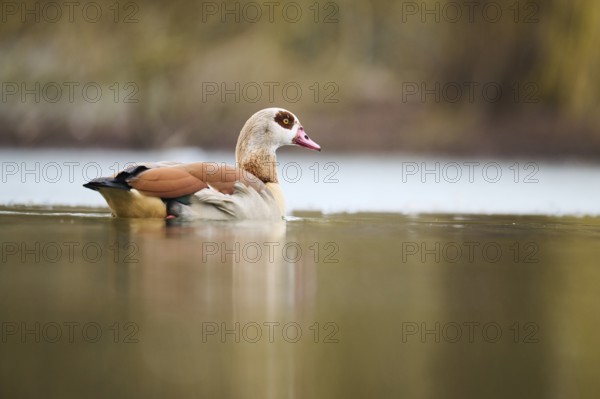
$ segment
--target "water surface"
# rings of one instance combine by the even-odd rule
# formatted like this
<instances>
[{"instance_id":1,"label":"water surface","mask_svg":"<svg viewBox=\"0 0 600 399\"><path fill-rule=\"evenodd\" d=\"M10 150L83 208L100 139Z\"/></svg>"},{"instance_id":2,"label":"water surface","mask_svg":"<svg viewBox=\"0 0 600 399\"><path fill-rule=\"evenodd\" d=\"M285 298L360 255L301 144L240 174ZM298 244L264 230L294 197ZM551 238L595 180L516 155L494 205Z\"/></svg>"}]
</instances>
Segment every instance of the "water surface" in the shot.
<instances>
[{"instance_id":1,"label":"water surface","mask_svg":"<svg viewBox=\"0 0 600 399\"><path fill-rule=\"evenodd\" d=\"M0 397L169 397L274 398L293 397L534 398L591 397L600 390L597 374L600 350L597 338L600 309L598 298L600 219L564 218L537 216L402 215L373 213L341 214L297 213L285 223L167 223L161 220L121 220L108 217L104 209L5 207L0 208Z\"/></svg>"},{"instance_id":2,"label":"water surface","mask_svg":"<svg viewBox=\"0 0 600 399\"><path fill-rule=\"evenodd\" d=\"M311 152L298 148L285 148L278 151L278 173L289 211L314 210L326 213L359 212L389 212L407 214L420 213L554 215L577 215L600 216L600 166L593 164L550 162L532 159L503 160L474 158L438 158L399 154L375 155L353 154L333 154L324 149L322 153ZM185 148L160 151L133 151L42 149L38 150L0 149L0 205L21 204L49 206L106 206L103 198L96 192L81 188L82 184L96 177L112 175L128 165L148 161L208 162L234 164L233 152L205 152L199 149Z\"/></svg>"}]
</instances>

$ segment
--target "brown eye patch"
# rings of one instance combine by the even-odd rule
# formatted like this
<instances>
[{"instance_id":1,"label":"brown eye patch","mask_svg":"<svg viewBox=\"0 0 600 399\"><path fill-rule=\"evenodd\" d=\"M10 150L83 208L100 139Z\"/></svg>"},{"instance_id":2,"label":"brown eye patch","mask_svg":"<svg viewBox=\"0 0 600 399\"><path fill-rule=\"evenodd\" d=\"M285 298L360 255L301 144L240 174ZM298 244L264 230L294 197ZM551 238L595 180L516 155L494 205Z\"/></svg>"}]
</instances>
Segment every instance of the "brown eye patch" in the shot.
<instances>
[{"instance_id":1,"label":"brown eye patch","mask_svg":"<svg viewBox=\"0 0 600 399\"><path fill-rule=\"evenodd\" d=\"M276 115L274 119L279 125L286 129L290 129L293 127L295 120L293 115L288 112L284 111L279 111Z\"/></svg>"}]
</instances>

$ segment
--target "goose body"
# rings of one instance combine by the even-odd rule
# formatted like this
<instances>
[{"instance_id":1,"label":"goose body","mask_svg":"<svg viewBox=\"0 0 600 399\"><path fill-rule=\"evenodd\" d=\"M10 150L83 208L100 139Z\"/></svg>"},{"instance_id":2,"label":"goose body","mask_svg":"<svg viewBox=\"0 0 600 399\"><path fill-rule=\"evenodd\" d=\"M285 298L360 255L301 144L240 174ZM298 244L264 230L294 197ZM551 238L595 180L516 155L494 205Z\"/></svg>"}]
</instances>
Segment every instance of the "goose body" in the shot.
<instances>
[{"instance_id":1,"label":"goose body","mask_svg":"<svg viewBox=\"0 0 600 399\"><path fill-rule=\"evenodd\" d=\"M276 149L284 145L296 145L320 151L320 146L308 137L296 116L290 112L279 108L268 108L255 113L243 126L237 141L235 166L208 162L184 163L170 162L142 163L126 169L111 177L101 177L86 183L84 187L97 191L105 198L114 216L130 218L173 218L223 220L253 219L258 220L280 220L285 214L285 203L282 190L278 182L276 170Z\"/></svg>"}]
</instances>

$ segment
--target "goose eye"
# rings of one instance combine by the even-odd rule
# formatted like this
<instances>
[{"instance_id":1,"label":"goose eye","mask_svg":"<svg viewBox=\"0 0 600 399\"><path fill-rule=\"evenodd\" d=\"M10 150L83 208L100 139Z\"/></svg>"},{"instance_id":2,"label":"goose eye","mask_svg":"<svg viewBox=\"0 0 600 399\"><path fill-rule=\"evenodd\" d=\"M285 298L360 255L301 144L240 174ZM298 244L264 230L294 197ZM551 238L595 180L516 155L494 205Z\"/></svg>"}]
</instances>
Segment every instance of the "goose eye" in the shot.
<instances>
[{"instance_id":1,"label":"goose eye","mask_svg":"<svg viewBox=\"0 0 600 399\"><path fill-rule=\"evenodd\" d=\"M293 116L287 112L283 111L280 111L275 115L274 120L278 125L285 129L292 129L293 126L295 121Z\"/></svg>"}]
</instances>

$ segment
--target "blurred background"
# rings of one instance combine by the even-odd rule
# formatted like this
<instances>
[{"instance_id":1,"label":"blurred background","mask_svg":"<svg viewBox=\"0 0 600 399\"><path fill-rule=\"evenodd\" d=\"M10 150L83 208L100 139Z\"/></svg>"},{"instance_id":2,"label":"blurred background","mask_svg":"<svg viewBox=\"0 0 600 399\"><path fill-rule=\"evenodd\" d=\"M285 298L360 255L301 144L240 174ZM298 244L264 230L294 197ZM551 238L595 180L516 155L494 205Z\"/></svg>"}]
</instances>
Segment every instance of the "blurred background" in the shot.
<instances>
[{"instance_id":1,"label":"blurred background","mask_svg":"<svg viewBox=\"0 0 600 399\"><path fill-rule=\"evenodd\" d=\"M0 145L14 147L100 147L150 149L195 146L205 149L232 150L242 124L256 110L270 106L285 107L297 114L313 137L330 152L383 151L437 154L594 160L600 153L600 54L597 47L600 24L600 3L589 0L570 2L562 0L508 2L422 1L417 2L361 1L318 2L299 0L295 2L173 1L118 2L110 1L68 3L35 1L2 2L0 21L0 82L2 90L0 112Z\"/></svg>"}]
</instances>

